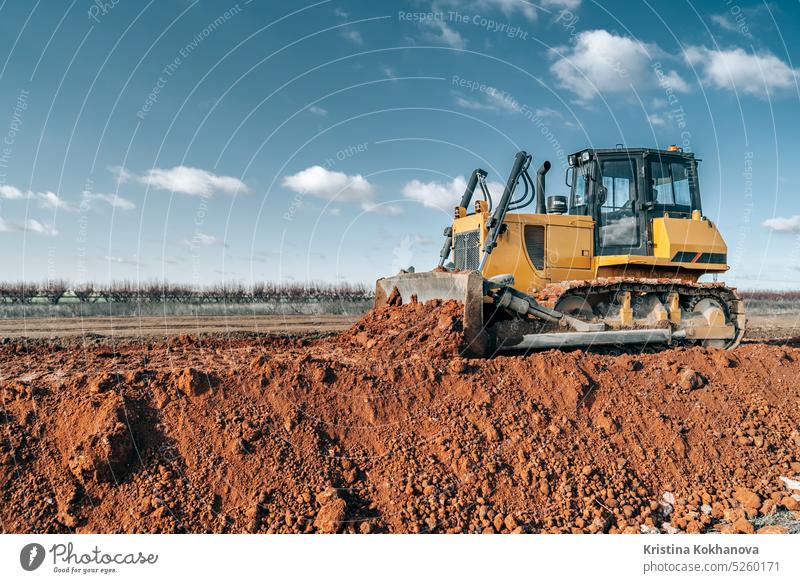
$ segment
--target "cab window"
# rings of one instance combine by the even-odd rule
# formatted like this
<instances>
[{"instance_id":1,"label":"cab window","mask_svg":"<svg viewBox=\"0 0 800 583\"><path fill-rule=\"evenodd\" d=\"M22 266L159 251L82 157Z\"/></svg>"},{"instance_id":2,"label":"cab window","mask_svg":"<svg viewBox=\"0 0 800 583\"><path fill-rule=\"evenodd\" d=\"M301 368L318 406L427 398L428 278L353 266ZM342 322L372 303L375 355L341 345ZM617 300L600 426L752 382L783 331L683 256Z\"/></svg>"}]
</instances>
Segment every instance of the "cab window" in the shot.
<instances>
[{"instance_id":1,"label":"cab window","mask_svg":"<svg viewBox=\"0 0 800 583\"><path fill-rule=\"evenodd\" d=\"M599 242L601 250L606 247L620 247L630 249L639 246L640 235L636 212L637 189L635 163L629 159L602 161L601 166L602 185L605 197L601 204L599 216Z\"/></svg>"},{"instance_id":2,"label":"cab window","mask_svg":"<svg viewBox=\"0 0 800 583\"><path fill-rule=\"evenodd\" d=\"M684 207L688 210L691 206L691 166L685 162L678 160L659 159L650 161L650 179L651 187L650 200L661 206Z\"/></svg>"},{"instance_id":3,"label":"cab window","mask_svg":"<svg viewBox=\"0 0 800 583\"><path fill-rule=\"evenodd\" d=\"M571 192L569 214L584 215L588 213L587 187L588 181L587 172L589 171L587 165L581 166L573 167L572 172L572 187Z\"/></svg>"}]
</instances>

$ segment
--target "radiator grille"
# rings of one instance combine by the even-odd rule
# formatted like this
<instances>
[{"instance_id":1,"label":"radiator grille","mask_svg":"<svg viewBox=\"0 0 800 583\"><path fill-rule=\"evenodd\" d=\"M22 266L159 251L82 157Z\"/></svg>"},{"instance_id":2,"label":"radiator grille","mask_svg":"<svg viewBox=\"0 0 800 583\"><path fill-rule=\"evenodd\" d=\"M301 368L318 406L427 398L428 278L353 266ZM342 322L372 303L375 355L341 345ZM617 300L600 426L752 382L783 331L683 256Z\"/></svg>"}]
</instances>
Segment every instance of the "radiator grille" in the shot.
<instances>
[{"instance_id":1,"label":"radiator grille","mask_svg":"<svg viewBox=\"0 0 800 583\"><path fill-rule=\"evenodd\" d=\"M545 230L544 226L525 226L524 233L526 249L529 257L534 266L538 270L544 270L545 246Z\"/></svg>"},{"instance_id":2,"label":"radiator grille","mask_svg":"<svg viewBox=\"0 0 800 583\"><path fill-rule=\"evenodd\" d=\"M480 257L480 238L478 230L455 233L454 242L454 259L455 267L460 270L477 270L479 265Z\"/></svg>"}]
</instances>

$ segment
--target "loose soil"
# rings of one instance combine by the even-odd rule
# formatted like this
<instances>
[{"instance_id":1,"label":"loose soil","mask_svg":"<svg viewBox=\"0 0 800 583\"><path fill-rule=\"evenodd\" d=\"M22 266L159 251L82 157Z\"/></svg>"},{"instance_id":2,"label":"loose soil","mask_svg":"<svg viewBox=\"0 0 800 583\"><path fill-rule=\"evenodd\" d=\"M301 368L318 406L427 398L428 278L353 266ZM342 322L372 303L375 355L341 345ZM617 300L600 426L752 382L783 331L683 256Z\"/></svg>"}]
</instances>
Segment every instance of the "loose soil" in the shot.
<instances>
[{"instance_id":1,"label":"loose soil","mask_svg":"<svg viewBox=\"0 0 800 583\"><path fill-rule=\"evenodd\" d=\"M729 352L697 348L624 356L555 351L482 359L460 358L461 306L449 302L388 308L370 313L341 334L314 338L269 336L182 336L165 340L144 337L112 341L81 337L52 340L6 339L0 349L0 497L0 525L5 532L473 532L753 532L784 532L798 528L800 445L800 350L792 344L747 344Z\"/></svg>"}]
</instances>

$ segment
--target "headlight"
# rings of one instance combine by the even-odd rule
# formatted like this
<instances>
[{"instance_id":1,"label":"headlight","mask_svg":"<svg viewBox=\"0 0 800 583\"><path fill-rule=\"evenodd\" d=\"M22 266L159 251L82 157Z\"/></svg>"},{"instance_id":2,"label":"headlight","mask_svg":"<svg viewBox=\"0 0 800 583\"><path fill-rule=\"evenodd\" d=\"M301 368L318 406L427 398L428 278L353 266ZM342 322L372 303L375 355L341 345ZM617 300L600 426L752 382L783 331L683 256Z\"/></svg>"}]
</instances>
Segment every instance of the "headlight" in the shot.
<instances>
[{"instance_id":1,"label":"headlight","mask_svg":"<svg viewBox=\"0 0 800 583\"><path fill-rule=\"evenodd\" d=\"M586 151L585 151L581 154L581 158L582 162L588 162L590 159L590 154L588 150Z\"/></svg>"}]
</instances>

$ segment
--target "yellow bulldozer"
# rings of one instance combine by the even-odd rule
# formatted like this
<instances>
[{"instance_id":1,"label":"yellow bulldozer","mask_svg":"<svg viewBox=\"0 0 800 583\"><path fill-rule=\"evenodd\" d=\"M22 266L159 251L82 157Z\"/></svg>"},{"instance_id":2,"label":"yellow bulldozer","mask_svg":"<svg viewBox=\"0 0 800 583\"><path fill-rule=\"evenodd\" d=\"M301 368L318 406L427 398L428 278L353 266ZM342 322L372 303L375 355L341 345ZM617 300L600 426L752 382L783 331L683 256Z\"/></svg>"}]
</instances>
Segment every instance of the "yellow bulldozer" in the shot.
<instances>
[{"instance_id":1,"label":"yellow bulldozer","mask_svg":"<svg viewBox=\"0 0 800 583\"><path fill-rule=\"evenodd\" d=\"M665 150L617 147L612 149L586 149L569 156L565 174L569 196L546 196L544 179L552 164L546 160L536 172L535 183L529 172L533 156L519 151L501 197L495 204L483 169L474 169L451 224L444 231L445 240L437 269L419 274L410 270L377 280L375 306L434 300L457 300L464 304L465 355L484 356L500 351L600 347L604 350L655 350L673 345L731 348L740 343L746 324L743 302L736 290L716 281L699 283L700 276L727 271L727 247L715 224L703 214L695 156L672 145ZM469 208L477 188L481 194Z\"/></svg>"}]
</instances>

